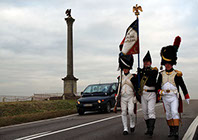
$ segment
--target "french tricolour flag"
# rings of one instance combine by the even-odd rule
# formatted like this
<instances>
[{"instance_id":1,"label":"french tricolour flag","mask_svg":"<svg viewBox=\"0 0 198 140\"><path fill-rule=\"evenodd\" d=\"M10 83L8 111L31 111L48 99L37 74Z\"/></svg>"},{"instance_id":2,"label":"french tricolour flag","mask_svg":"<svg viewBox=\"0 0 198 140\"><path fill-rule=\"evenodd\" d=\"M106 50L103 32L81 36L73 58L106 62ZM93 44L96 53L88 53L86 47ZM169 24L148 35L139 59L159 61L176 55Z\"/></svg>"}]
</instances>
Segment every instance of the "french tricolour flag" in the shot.
<instances>
[{"instance_id":1,"label":"french tricolour flag","mask_svg":"<svg viewBox=\"0 0 198 140\"><path fill-rule=\"evenodd\" d=\"M138 54L139 52L139 39L138 24L138 18L127 28L125 36L120 45L120 50L123 54L127 55L134 54Z\"/></svg>"}]
</instances>

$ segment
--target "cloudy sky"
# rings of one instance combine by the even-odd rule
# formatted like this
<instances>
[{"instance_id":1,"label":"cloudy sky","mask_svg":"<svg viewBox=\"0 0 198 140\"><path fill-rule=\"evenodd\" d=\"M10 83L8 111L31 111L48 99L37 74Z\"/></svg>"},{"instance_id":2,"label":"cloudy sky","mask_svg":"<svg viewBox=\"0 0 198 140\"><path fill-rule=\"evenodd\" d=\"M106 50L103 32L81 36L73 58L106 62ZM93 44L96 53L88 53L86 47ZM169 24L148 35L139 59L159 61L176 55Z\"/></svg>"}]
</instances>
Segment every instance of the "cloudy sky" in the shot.
<instances>
[{"instance_id":1,"label":"cloudy sky","mask_svg":"<svg viewBox=\"0 0 198 140\"><path fill-rule=\"evenodd\" d=\"M74 76L79 78L78 85L78 92L82 91L88 84L107 82L114 82L119 73L117 70L118 64L117 62L119 50L118 48L119 44L123 38L127 28L136 18L132 12L132 8L136 3L142 6L144 12L140 14L139 23L141 55L141 60L149 49L153 60L153 66L160 67L160 51L163 46L173 44L174 38L179 34L182 39L178 54L178 64L174 68L183 72L185 82L188 88L191 98L198 98L197 88L198 52L197 46L198 42L198 21L197 17L198 9L197 10L198 0L193 0L189 1L183 0L124 0L37 0L1 0L0 3L0 91L0 95L23 95L30 96L36 93L59 93L63 92L63 81L60 79L66 76L66 23L64 19L66 17L65 13L66 9L72 9L71 15L75 20L73 27L74 49ZM135 72L137 67L137 56L135 56L135 62L133 72Z\"/></svg>"}]
</instances>

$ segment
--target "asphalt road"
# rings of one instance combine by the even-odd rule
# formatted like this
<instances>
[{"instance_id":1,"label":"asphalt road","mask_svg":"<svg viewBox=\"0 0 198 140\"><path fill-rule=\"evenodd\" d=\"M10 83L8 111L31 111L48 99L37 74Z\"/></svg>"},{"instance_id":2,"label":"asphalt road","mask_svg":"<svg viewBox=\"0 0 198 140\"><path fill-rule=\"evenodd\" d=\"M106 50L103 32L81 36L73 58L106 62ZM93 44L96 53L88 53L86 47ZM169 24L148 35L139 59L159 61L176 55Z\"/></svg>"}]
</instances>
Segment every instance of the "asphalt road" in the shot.
<instances>
[{"instance_id":1,"label":"asphalt road","mask_svg":"<svg viewBox=\"0 0 198 140\"><path fill-rule=\"evenodd\" d=\"M170 140L174 138L168 138L167 135L169 131L165 118L165 115L162 104L158 103L156 106L156 114L157 118L154 133L155 134L151 137L144 135L145 127L146 129L145 123L143 119L143 116L140 105L138 108L138 112L137 117L136 129L134 133L130 133L126 136L122 135L123 128L120 115L121 112L119 110L116 114L112 112L110 113L105 113L101 114L96 112L89 112L82 116L75 114L58 118L35 122L5 127L0 128L0 140L15 140L13 139L22 140L29 140L33 139L46 140L101 140L127 140L131 139L136 140L151 140L149 139L158 140ZM198 100L191 100L188 106L184 100L184 112L182 115L182 126L180 126L180 135L179 139L182 139L191 124L195 119L198 115ZM196 139L197 133L195 133L194 140Z\"/></svg>"}]
</instances>

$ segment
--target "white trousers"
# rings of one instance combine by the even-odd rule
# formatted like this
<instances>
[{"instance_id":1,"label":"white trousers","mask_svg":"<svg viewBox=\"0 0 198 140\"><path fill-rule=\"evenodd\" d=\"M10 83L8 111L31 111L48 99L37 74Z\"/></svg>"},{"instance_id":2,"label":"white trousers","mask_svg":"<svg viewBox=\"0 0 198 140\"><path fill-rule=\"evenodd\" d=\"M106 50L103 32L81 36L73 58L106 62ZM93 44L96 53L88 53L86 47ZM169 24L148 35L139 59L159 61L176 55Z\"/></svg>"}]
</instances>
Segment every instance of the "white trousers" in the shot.
<instances>
[{"instance_id":1,"label":"white trousers","mask_svg":"<svg viewBox=\"0 0 198 140\"><path fill-rule=\"evenodd\" d=\"M127 120L127 108L128 110L129 117L130 123L130 128L136 127L135 126L135 118L134 109L134 105L133 100L134 100L133 98L135 97L131 96L121 96L121 106L122 114L121 112L123 127L124 127L124 131L128 131Z\"/></svg>"},{"instance_id":2,"label":"white trousers","mask_svg":"<svg viewBox=\"0 0 198 140\"><path fill-rule=\"evenodd\" d=\"M172 93L169 93L169 95L164 95L162 98L166 112L166 119L168 120L175 119L179 119L179 115L178 110L179 102L176 94Z\"/></svg>"},{"instance_id":3,"label":"white trousers","mask_svg":"<svg viewBox=\"0 0 198 140\"><path fill-rule=\"evenodd\" d=\"M167 120L174 119L179 119L179 115L178 111L179 103L177 95L177 87L176 87L170 83L169 82L165 83L162 87L162 90L164 90L163 92L164 96L163 94L162 98L166 112L166 118ZM168 90L170 90L169 92L165 92Z\"/></svg>"},{"instance_id":4,"label":"white trousers","mask_svg":"<svg viewBox=\"0 0 198 140\"><path fill-rule=\"evenodd\" d=\"M144 119L146 120L151 119L155 119L156 117L155 112L156 96L155 92L147 92L144 90L143 89L143 93L141 97L142 110L144 115ZM153 87L144 86L144 89L152 90L155 88Z\"/></svg>"}]
</instances>

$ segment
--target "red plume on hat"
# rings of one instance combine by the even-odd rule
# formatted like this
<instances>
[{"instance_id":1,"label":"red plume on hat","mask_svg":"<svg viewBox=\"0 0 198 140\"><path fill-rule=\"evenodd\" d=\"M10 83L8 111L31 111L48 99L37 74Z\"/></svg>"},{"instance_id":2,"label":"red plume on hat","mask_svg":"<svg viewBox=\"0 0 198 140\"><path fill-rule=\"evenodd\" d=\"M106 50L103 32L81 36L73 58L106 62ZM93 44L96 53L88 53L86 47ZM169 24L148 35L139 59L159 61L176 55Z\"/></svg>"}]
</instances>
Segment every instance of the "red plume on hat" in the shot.
<instances>
[{"instance_id":1,"label":"red plume on hat","mask_svg":"<svg viewBox=\"0 0 198 140\"><path fill-rule=\"evenodd\" d=\"M182 37L179 36L175 37L175 39L173 45L175 48L176 46L177 51L179 47L181 42L181 38Z\"/></svg>"}]
</instances>

